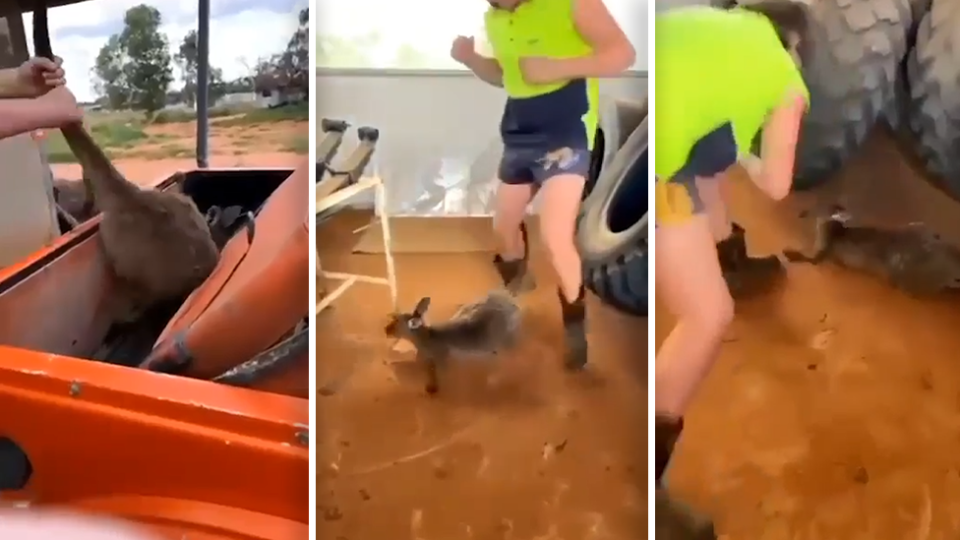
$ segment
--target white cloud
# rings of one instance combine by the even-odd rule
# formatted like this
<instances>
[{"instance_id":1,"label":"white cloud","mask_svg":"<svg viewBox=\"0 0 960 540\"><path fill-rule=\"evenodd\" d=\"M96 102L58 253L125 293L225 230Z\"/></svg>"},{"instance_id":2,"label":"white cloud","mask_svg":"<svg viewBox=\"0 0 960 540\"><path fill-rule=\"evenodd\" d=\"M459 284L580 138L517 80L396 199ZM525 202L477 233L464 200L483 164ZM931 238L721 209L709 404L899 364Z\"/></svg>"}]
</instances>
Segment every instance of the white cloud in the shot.
<instances>
[{"instance_id":1,"label":"white cloud","mask_svg":"<svg viewBox=\"0 0 960 540\"><path fill-rule=\"evenodd\" d=\"M302 7L306 7L307 0L297 0L287 13L278 13L265 7L274 4L269 0L254 2L247 0L212 0L214 16L210 20L210 63L223 70L224 78L231 79L248 74L257 58L281 52L298 25L297 14ZM90 101L95 99L91 73L98 53L111 34L121 30L123 13L130 8L145 2L142 0L97 0L50 9L49 22L55 54L63 58L69 86L80 101ZM148 0L148 4L158 8L165 22L160 29L168 38L172 55L188 31L197 27L197 0ZM31 14L24 16L26 35L30 36L32 32ZM215 16L226 11L229 15ZM283 2L288 6L295 2ZM92 33L103 34L92 37Z\"/></svg>"}]
</instances>

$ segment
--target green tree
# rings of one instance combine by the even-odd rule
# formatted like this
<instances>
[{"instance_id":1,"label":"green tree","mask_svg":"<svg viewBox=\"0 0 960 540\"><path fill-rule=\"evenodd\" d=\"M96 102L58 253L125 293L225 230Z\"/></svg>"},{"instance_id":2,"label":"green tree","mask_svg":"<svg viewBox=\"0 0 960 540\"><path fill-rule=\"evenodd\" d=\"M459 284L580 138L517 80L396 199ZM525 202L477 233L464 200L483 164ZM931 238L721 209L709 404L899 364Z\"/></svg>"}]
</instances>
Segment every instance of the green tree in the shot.
<instances>
[{"instance_id":1,"label":"green tree","mask_svg":"<svg viewBox=\"0 0 960 540\"><path fill-rule=\"evenodd\" d=\"M298 13L298 28L288 42L286 49L277 60L277 68L281 69L292 84L301 88L306 88L309 76L309 9L305 8Z\"/></svg>"},{"instance_id":2,"label":"green tree","mask_svg":"<svg viewBox=\"0 0 960 540\"><path fill-rule=\"evenodd\" d=\"M100 97L106 101L105 105L110 108L115 109L123 108L129 105L130 89L124 68L126 61L125 53L121 44L119 35L112 35L100 50L93 69L95 89Z\"/></svg>"},{"instance_id":3,"label":"green tree","mask_svg":"<svg viewBox=\"0 0 960 540\"><path fill-rule=\"evenodd\" d=\"M167 91L173 80L169 45L165 36L159 31L162 21L160 12L154 7L142 4L127 10L124 17L124 28L120 34L111 36L100 52L94 69L97 87L107 96L111 104L118 102L151 115L165 105ZM111 91L116 98L111 98Z\"/></svg>"},{"instance_id":4,"label":"green tree","mask_svg":"<svg viewBox=\"0 0 960 540\"><path fill-rule=\"evenodd\" d=\"M224 90L225 94L250 92L254 91L254 87L252 77L248 76L242 76L226 82L224 84Z\"/></svg>"},{"instance_id":5,"label":"green tree","mask_svg":"<svg viewBox=\"0 0 960 540\"><path fill-rule=\"evenodd\" d=\"M127 10L124 19L125 27L120 35L120 40L130 60L124 67L131 91L131 102L134 107L150 114L164 108L166 92L173 81L170 52L166 36L159 31L162 20L160 12L152 6L142 4Z\"/></svg>"},{"instance_id":6,"label":"green tree","mask_svg":"<svg viewBox=\"0 0 960 540\"><path fill-rule=\"evenodd\" d=\"M298 14L298 27L289 40L284 50L276 54L259 58L252 68L248 65L251 74L249 78L255 91L266 91L281 87L290 95L298 94L305 98L309 87L309 9L302 9Z\"/></svg>"},{"instance_id":7,"label":"green tree","mask_svg":"<svg viewBox=\"0 0 960 540\"><path fill-rule=\"evenodd\" d=\"M181 71L184 81L184 85L181 91L182 98L189 106L194 106L196 102L198 79L198 55L197 34L196 30L190 30L186 35L180 45L174 59ZM223 71L210 65L208 76L209 85L208 92L210 103L214 104L225 95L227 88L222 76Z\"/></svg>"}]
</instances>

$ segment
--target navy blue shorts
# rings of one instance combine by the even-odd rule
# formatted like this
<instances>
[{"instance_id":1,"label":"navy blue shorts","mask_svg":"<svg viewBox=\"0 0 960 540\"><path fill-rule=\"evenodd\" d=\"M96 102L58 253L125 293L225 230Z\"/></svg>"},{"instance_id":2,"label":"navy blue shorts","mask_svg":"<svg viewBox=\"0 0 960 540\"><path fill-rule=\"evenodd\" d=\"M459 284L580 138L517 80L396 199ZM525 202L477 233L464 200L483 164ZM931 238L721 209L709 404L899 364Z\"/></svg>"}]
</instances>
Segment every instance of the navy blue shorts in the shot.
<instances>
[{"instance_id":1,"label":"navy blue shorts","mask_svg":"<svg viewBox=\"0 0 960 540\"><path fill-rule=\"evenodd\" d=\"M715 176L725 171L738 162L738 151L732 125L728 122L708 133L693 145L685 165L674 175L674 179L688 179L692 180L697 177L707 178Z\"/></svg>"},{"instance_id":2,"label":"navy blue shorts","mask_svg":"<svg viewBox=\"0 0 960 540\"><path fill-rule=\"evenodd\" d=\"M551 178L560 175L576 175L586 179L590 172L591 158L590 150L583 148L564 147L556 149L547 149L532 147L520 148L507 146L504 150L498 169L498 177L503 183L516 185L531 184L539 186Z\"/></svg>"},{"instance_id":3,"label":"navy blue shorts","mask_svg":"<svg viewBox=\"0 0 960 540\"><path fill-rule=\"evenodd\" d=\"M691 217L700 214L705 210L696 182L696 178L713 178L729 169L738 162L738 151L731 123L725 123L696 142L691 150L686 163L673 177L664 182L658 180L655 189L656 196L655 211L657 228L661 224L682 223Z\"/></svg>"}]
</instances>

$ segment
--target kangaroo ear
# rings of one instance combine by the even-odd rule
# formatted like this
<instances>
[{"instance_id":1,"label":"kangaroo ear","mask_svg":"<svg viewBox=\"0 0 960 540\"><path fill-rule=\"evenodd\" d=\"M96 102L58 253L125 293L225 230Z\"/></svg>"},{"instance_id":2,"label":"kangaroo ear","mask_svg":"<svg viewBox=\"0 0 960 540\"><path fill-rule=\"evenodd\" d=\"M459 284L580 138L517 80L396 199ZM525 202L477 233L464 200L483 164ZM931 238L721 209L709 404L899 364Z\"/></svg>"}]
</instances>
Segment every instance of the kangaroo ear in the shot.
<instances>
[{"instance_id":1,"label":"kangaroo ear","mask_svg":"<svg viewBox=\"0 0 960 540\"><path fill-rule=\"evenodd\" d=\"M425 314L429 307L431 301L429 297L423 297L418 303L414 309L413 315L417 317L421 317Z\"/></svg>"},{"instance_id":2,"label":"kangaroo ear","mask_svg":"<svg viewBox=\"0 0 960 540\"><path fill-rule=\"evenodd\" d=\"M416 316L411 318L407 321L407 325L411 330L415 330L424 327L424 320L420 317Z\"/></svg>"}]
</instances>

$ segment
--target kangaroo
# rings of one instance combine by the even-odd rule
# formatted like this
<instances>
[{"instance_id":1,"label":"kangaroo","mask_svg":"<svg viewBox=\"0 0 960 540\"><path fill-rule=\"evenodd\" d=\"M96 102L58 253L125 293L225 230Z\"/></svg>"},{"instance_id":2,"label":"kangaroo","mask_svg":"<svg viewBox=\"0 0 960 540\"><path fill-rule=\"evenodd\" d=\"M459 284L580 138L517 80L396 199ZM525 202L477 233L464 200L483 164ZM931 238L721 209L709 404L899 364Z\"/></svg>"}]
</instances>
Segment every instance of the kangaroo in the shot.
<instances>
[{"instance_id":1,"label":"kangaroo","mask_svg":"<svg viewBox=\"0 0 960 540\"><path fill-rule=\"evenodd\" d=\"M418 360L424 363L427 373L426 393L433 395L439 391L439 368L452 357L472 358L493 356L514 346L517 342L521 321L520 310L514 297L504 292L494 290L479 301L462 306L448 321L434 325L427 325L425 315L430 303L430 297L422 298L411 313L393 313L384 329L386 335L407 340L416 347Z\"/></svg>"},{"instance_id":2,"label":"kangaroo","mask_svg":"<svg viewBox=\"0 0 960 540\"><path fill-rule=\"evenodd\" d=\"M784 250L784 255L789 261L816 264L829 260L841 266L885 279L895 287L914 295L930 295L950 290L960 289L960 251L920 224L912 224L902 228L890 230L861 226L848 226L851 217L842 207L834 206L829 213L816 218L814 249L811 255L807 255L795 250Z\"/></svg>"},{"instance_id":3,"label":"kangaroo","mask_svg":"<svg viewBox=\"0 0 960 540\"><path fill-rule=\"evenodd\" d=\"M83 223L98 213L92 202L88 200L86 189L82 180L54 179L53 184L54 197L56 202L62 210L71 216L79 223Z\"/></svg>"},{"instance_id":4,"label":"kangaroo","mask_svg":"<svg viewBox=\"0 0 960 540\"><path fill-rule=\"evenodd\" d=\"M219 253L205 219L192 201L181 193L142 189L127 180L118 172L80 122L60 127L65 140L82 167L86 200L93 203L102 214L99 230L103 254L116 279L115 316L117 322L134 322L144 310L155 304L185 296L204 281L219 263ZM54 58L49 36L46 0L40 0L35 5L33 16L33 32L34 50L38 56Z\"/></svg>"}]
</instances>

